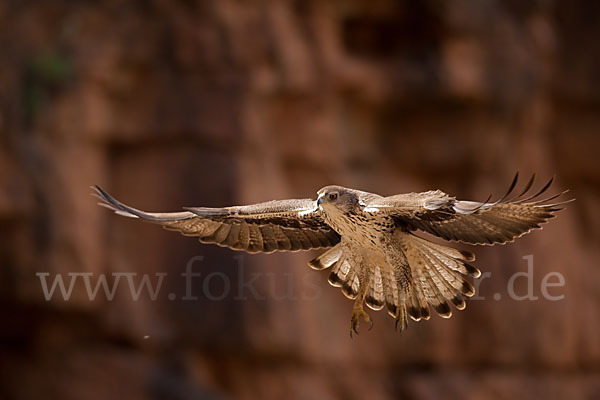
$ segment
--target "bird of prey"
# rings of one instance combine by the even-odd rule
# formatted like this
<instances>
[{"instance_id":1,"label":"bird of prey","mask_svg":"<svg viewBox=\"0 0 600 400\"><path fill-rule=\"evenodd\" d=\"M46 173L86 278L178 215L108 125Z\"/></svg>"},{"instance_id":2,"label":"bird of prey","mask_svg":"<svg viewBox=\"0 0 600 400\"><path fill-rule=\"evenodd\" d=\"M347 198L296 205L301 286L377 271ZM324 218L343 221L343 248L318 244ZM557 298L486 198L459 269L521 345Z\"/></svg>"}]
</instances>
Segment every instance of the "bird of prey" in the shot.
<instances>
[{"instance_id":1,"label":"bird of prey","mask_svg":"<svg viewBox=\"0 0 600 400\"><path fill-rule=\"evenodd\" d=\"M157 213L144 212L121 203L96 185L93 189L103 205L123 216L142 219L199 239L203 243L211 243L250 253L317 249L328 248L325 252L308 263L315 270L331 269L328 282L341 290L346 297L354 300L350 331L357 333L360 317L373 324L362 304L374 310L386 309L402 332L407 326L409 317L415 321L430 319L430 306L443 318L452 316L451 303L459 310L465 309L465 298L473 296L475 290L467 277L480 277L480 270L468 263L476 260L473 253L437 244L416 235L414 231L422 231L448 240L477 245L490 245L510 242L546 222L568 201L550 202L568 191L539 200L540 196L551 186L552 179L532 195L527 195L534 183L535 173L517 196L509 198L518 182L517 172L505 196L494 202L460 201L439 190L382 197L376 194L338 186L327 186L317 192L317 199L294 199L270 201L252 205L217 208L193 207L181 212Z\"/></svg>"}]
</instances>

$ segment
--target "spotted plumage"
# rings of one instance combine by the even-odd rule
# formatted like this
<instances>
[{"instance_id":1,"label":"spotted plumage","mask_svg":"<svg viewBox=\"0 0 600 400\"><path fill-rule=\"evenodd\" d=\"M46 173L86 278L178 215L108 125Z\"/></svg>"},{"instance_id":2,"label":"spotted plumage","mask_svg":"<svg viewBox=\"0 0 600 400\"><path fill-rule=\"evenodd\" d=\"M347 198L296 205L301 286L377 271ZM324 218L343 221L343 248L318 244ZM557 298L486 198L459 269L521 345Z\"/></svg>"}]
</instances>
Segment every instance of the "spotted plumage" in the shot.
<instances>
[{"instance_id":1,"label":"spotted plumage","mask_svg":"<svg viewBox=\"0 0 600 400\"><path fill-rule=\"evenodd\" d=\"M517 173L506 195L496 202L459 201L439 190L383 197L375 194L337 186L328 186L319 190L317 201L309 199L273 201L253 205L219 208L196 207L173 213L148 213L124 205L97 186L93 189L103 205L123 216L143 219L190 236L197 236L200 241L249 252L292 251L325 248L329 249L308 263L311 268L319 270L329 269L328 281L354 302L350 332L357 332L360 317L372 321L363 308L363 304L374 310L386 309L402 332L407 326L409 318L416 321L430 319L430 307L445 319L452 315L451 304L460 311L466 307L465 299L474 295L474 289L467 277L479 277L480 271L469 263L476 259L472 253L434 243L413 234L418 230L449 240L473 244L493 244L510 242L546 222L570 200L556 203L550 202L566 191L542 200L537 200L550 186L552 179L534 195L527 195L534 182L533 176L518 196L508 199L517 184Z\"/></svg>"}]
</instances>

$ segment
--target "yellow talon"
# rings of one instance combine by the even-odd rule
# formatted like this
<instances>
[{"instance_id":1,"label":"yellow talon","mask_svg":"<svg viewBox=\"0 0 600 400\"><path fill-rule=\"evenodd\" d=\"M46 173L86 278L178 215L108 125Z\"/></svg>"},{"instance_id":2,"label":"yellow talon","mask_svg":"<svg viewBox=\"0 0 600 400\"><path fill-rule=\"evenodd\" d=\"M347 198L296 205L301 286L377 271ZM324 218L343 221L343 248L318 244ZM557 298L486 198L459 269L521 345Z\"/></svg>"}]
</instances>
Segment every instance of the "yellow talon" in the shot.
<instances>
[{"instance_id":1,"label":"yellow talon","mask_svg":"<svg viewBox=\"0 0 600 400\"><path fill-rule=\"evenodd\" d=\"M373 326L373 322L369 315L365 312L361 305L353 309L353 313L351 319L350 336L352 339L353 332L358 335L358 329L361 316L365 321L370 323L369 331Z\"/></svg>"}]
</instances>

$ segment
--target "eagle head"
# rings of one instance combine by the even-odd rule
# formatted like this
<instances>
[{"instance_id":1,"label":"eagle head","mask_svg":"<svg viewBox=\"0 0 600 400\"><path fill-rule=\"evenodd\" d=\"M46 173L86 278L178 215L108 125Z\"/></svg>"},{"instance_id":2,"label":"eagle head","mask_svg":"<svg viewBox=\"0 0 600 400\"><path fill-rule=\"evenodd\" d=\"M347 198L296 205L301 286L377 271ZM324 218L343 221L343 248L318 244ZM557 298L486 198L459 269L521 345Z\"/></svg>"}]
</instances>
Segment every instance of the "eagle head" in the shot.
<instances>
[{"instance_id":1,"label":"eagle head","mask_svg":"<svg viewBox=\"0 0 600 400\"><path fill-rule=\"evenodd\" d=\"M341 211L348 211L355 207L358 203L358 197L356 191L351 190L340 186L326 186L318 191L317 205L321 208L335 208Z\"/></svg>"}]
</instances>

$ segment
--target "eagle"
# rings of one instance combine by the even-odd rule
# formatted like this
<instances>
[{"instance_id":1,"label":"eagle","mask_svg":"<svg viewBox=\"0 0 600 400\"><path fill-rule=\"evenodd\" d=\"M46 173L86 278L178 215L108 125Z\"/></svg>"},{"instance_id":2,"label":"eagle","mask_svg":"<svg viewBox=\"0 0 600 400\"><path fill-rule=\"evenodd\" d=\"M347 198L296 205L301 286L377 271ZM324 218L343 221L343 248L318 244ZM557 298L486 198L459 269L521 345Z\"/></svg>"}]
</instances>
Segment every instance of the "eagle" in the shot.
<instances>
[{"instance_id":1,"label":"eagle","mask_svg":"<svg viewBox=\"0 0 600 400\"><path fill-rule=\"evenodd\" d=\"M361 317L373 327L372 319L364 310L364 303L372 310L386 309L401 333L407 328L409 318L415 321L430 319L430 307L444 319L452 316L451 304L460 311L466 307L465 299L474 295L475 291L468 278L481 276L480 270L472 265L475 255L471 252L441 245L414 234L420 231L451 241L477 245L505 244L541 226L573 199L551 202L569 190L540 199L552 184L554 177L531 195L535 173L517 196L510 197L518 183L518 172L505 195L491 203L491 196L484 202L459 200L439 190L401 194L385 197L373 193L337 186L325 186L317 192L317 199L298 199L276 200L250 205L217 208L197 207L183 207L184 211L163 213L145 212L121 203L98 186L92 188L100 203L119 215L144 220L198 239L203 243L210 243L250 253L328 249L307 264L315 270L330 270L328 281L333 287L340 287L343 294L354 301L350 323L350 335L357 333Z\"/></svg>"}]
</instances>

